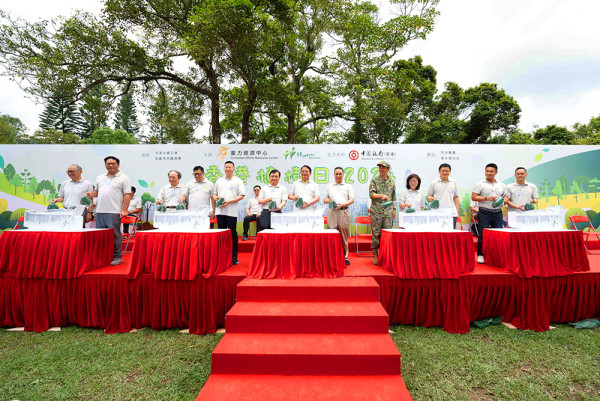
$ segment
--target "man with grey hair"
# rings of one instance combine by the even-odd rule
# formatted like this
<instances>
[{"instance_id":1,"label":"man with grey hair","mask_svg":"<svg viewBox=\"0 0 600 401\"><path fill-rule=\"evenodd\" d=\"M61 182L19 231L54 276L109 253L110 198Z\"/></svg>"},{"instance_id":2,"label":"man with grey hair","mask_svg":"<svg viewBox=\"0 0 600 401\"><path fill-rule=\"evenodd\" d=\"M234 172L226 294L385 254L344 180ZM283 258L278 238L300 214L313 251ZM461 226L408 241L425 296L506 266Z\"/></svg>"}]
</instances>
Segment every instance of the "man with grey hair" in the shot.
<instances>
[{"instance_id":1,"label":"man with grey hair","mask_svg":"<svg viewBox=\"0 0 600 401\"><path fill-rule=\"evenodd\" d=\"M66 209L74 208L81 204L81 199L85 193L93 191L93 185L88 181L82 178L82 167L77 164L73 164L67 167L67 174L70 178L61 183L58 198L50 199L50 202L54 203L59 202L63 203L63 207Z\"/></svg>"},{"instance_id":2,"label":"man with grey hair","mask_svg":"<svg viewBox=\"0 0 600 401\"><path fill-rule=\"evenodd\" d=\"M176 170L170 170L168 176L169 184L162 187L156 199L156 205L164 204L167 208L175 210L178 203L181 202L181 199L185 199L186 191L186 187L180 184L180 180L182 176L180 172Z\"/></svg>"}]
</instances>

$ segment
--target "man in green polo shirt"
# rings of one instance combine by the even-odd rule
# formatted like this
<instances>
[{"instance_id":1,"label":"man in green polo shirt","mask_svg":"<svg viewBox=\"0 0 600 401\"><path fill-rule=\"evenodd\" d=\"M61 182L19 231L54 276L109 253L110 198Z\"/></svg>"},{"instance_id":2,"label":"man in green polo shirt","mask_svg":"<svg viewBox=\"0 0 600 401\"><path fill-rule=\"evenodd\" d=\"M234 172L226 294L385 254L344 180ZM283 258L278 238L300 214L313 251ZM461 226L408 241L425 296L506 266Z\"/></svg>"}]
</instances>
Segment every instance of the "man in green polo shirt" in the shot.
<instances>
[{"instance_id":1,"label":"man in green polo shirt","mask_svg":"<svg viewBox=\"0 0 600 401\"><path fill-rule=\"evenodd\" d=\"M383 202L396 201L396 197L395 180L388 176L391 168L390 162L382 161L377 164L379 170L379 174L371 180L369 188L369 196L372 201L370 212L371 214L372 247L373 255L373 264L377 266L378 260L378 252L380 241L381 230L387 228L392 228L394 220L396 216L396 206L394 204L386 208L383 206Z\"/></svg>"}]
</instances>

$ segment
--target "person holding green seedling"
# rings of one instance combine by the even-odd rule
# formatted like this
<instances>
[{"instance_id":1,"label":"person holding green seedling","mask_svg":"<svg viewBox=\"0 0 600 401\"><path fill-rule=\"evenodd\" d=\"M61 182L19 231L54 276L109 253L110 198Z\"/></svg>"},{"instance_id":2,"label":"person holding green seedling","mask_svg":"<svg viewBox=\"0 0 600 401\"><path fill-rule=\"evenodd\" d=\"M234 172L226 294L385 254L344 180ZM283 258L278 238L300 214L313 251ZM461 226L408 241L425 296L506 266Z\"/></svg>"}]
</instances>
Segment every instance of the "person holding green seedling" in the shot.
<instances>
[{"instance_id":1,"label":"person holding green seedling","mask_svg":"<svg viewBox=\"0 0 600 401\"><path fill-rule=\"evenodd\" d=\"M225 176L218 179L215 184L215 194L212 196L216 203L216 213L218 229L230 229L233 241L232 246L232 264L236 265L239 264L237 257L238 253L237 219L238 213L238 202L243 199L245 195L245 190L243 181L238 177L234 176L235 168L235 164L231 161L227 161L224 165Z\"/></svg>"},{"instance_id":2,"label":"person holding green seedling","mask_svg":"<svg viewBox=\"0 0 600 401\"><path fill-rule=\"evenodd\" d=\"M263 187L260 192L258 202L262 206L262 210L257 229L263 230L271 228L271 213L281 213L286 204L288 197L287 189L283 186L279 185L280 177L280 172L275 169L270 171L269 175L270 185Z\"/></svg>"},{"instance_id":3,"label":"person holding green seedling","mask_svg":"<svg viewBox=\"0 0 600 401\"><path fill-rule=\"evenodd\" d=\"M254 197L250 198L247 204L245 211L246 215L244 216L243 223L243 236L242 241L248 240L248 234L249 230L250 222L254 221L257 222L257 233L259 230L259 221L262 210L262 206L258 203L261 187L256 184L253 188Z\"/></svg>"},{"instance_id":4,"label":"person holding green seedling","mask_svg":"<svg viewBox=\"0 0 600 401\"><path fill-rule=\"evenodd\" d=\"M518 167L515 171L515 175L516 181L507 186L509 192L506 201L508 212L532 210L534 209L534 205L538 202L538 193L536 185L528 182L525 180L527 176L527 170L523 167Z\"/></svg>"},{"instance_id":5,"label":"person holding green seedling","mask_svg":"<svg viewBox=\"0 0 600 401\"><path fill-rule=\"evenodd\" d=\"M327 227L333 229L337 229L340 233L342 240L345 256L345 261L346 265L351 265L348 258L349 254L348 238L350 227L350 215L349 206L354 203L354 195L352 186L347 183L343 182L344 175L344 171L342 167L336 167L334 170L334 178L335 182L328 185L326 190L326 194L324 199L324 203L329 205L327 216Z\"/></svg>"},{"instance_id":6,"label":"person holding green seedling","mask_svg":"<svg viewBox=\"0 0 600 401\"><path fill-rule=\"evenodd\" d=\"M203 167L198 165L193 168L193 174L194 180L188 182L185 188L184 194L181 196L180 201L187 201L188 209L191 210L198 209L204 206L209 206L209 216L211 219L215 216L216 202L213 198L215 190L214 184L206 179L205 175L205 171Z\"/></svg>"},{"instance_id":7,"label":"person holding green seedling","mask_svg":"<svg viewBox=\"0 0 600 401\"><path fill-rule=\"evenodd\" d=\"M431 203L437 206L432 208L442 208L450 206L454 206L452 211L453 221L453 225L455 228L459 209L459 204L458 185L455 179L449 178L451 171L451 166L447 163L442 163L439 167L439 177L430 183L427 193L427 200Z\"/></svg>"},{"instance_id":8,"label":"person holding green seedling","mask_svg":"<svg viewBox=\"0 0 600 401\"><path fill-rule=\"evenodd\" d=\"M373 264L377 266L378 260L378 252L380 241L381 230L387 228L393 228L393 221L396 217L396 208L394 204L396 200L396 195L395 180L388 176L391 166L389 162L385 161L381 161L377 165L379 169L379 174L371 180L369 188L369 196L372 201L371 208L371 224L372 238Z\"/></svg>"},{"instance_id":9,"label":"person holding green seedling","mask_svg":"<svg viewBox=\"0 0 600 401\"><path fill-rule=\"evenodd\" d=\"M479 203L478 226L478 231L477 262L483 265L484 259L482 251L483 247L483 228L503 228L503 219L502 208L505 198L508 194L507 186L503 183L496 180L495 177L498 171L498 166L494 163L488 163L485 169L485 179L476 183L473 188L471 200Z\"/></svg>"},{"instance_id":10,"label":"person holding green seedling","mask_svg":"<svg viewBox=\"0 0 600 401\"><path fill-rule=\"evenodd\" d=\"M294 211L308 209L315 209L315 205L320 199L320 194L319 189L316 183L310 179L312 172L311 167L305 165L300 168L301 179L295 181L292 185L291 190L288 196L288 199L294 201Z\"/></svg>"},{"instance_id":11,"label":"person holding green seedling","mask_svg":"<svg viewBox=\"0 0 600 401\"><path fill-rule=\"evenodd\" d=\"M406 189L402 191L399 197L399 207L401 212L410 213L417 211L423 211L425 206L425 196L420 192L421 178L416 174L410 174L406 180Z\"/></svg>"},{"instance_id":12,"label":"person holding green seedling","mask_svg":"<svg viewBox=\"0 0 600 401\"><path fill-rule=\"evenodd\" d=\"M168 174L168 179L169 183L161 188L156 199L156 204L159 205L164 204L167 210L175 211L179 203L185 200L186 191L186 187L180 183L181 177L182 176L180 172L172 169Z\"/></svg>"},{"instance_id":13,"label":"person holding green seedling","mask_svg":"<svg viewBox=\"0 0 600 401\"><path fill-rule=\"evenodd\" d=\"M69 178L61 183L58 198L50 199L51 203L61 202L66 210L81 205L81 199L85 193L93 191L93 186L91 182L82 178L82 167L77 164L73 164L68 167L66 172Z\"/></svg>"}]
</instances>

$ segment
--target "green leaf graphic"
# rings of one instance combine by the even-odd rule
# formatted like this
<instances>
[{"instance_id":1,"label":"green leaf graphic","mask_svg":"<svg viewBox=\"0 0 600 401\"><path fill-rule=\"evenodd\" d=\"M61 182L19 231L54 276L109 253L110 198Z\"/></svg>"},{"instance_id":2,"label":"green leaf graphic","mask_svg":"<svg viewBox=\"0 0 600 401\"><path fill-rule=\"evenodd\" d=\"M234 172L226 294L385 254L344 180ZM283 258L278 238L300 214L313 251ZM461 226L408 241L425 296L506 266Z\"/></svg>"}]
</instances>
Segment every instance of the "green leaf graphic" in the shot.
<instances>
[{"instance_id":1,"label":"green leaf graphic","mask_svg":"<svg viewBox=\"0 0 600 401\"><path fill-rule=\"evenodd\" d=\"M534 158L535 162L539 162L542 158L543 155L544 154L540 153L535 157L535 160Z\"/></svg>"},{"instance_id":2,"label":"green leaf graphic","mask_svg":"<svg viewBox=\"0 0 600 401\"><path fill-rule=\"evenodd\" d=\"M153 180L152 183L151 182L150 187L153 187L155 182Z\"/></svg>"},{"instance_id":3,"label":"green leaf graphic","mask_svg":"<svg viewBox=\"0 0 600 401\"><path fill-rule=\"evenodd\" d=\"M138 180L138 182L142 187L147 188L148 188L148 183L146 181L142 180Z\"/></svg>"},{"instance_id":4,"label":"green leaf graphic","mask_svg":"<svg viewBox=\"0 0 600 401\"><path fill-rule=\"evenodd\" d=\"M4 165L4 160L0 154L0 168L4 169L5 163Z\"/></svg>"},{"instance_id":5,"label":"green leaf graphic","mask_svg":"<svg viewBox=\"0 0 600 401\"><path fill-rule=\"evenodd\" d=\"M543 149L543 152L549 152L549 150L550 149L547 148Z\"/></svg>"}]
</instances>

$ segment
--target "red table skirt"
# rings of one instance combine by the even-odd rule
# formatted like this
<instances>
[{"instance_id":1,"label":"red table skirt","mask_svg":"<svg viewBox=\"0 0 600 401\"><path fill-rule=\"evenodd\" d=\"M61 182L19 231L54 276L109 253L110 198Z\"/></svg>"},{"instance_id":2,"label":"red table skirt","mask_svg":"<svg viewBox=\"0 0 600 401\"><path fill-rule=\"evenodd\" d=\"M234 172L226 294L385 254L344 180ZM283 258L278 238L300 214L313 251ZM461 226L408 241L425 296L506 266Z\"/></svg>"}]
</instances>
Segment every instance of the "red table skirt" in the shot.
<instances>
[{"instance_id":1,"label":"red table skirt","mask_svg":"<svg viewBox=\"0 0 600 401\"><path fill-rule=\"evenodd\" d=\"M221 272L231 265L232 253L232 239L230 230L212 230L208 232L159 232L155 231L147 232L137 232L132 255L131 269L127 276L129 278L136 278L139 274L150 273L157 279L166 280L192 280L201 275L206 278Z\"/></svg>"},{"instance_id":2,"label":"red table skirt","mask_svg":"<svg viewBox=\"0 0 600 401\"><path fill-rule=\"evenodd\" d=\"M470 232L426 232L394 231L382 230L380 242L378 265L401 278L412 279L457 278L471 273L474 269L473 243Z\"/></svg>"},{"instance_id":3,"label":"red table skirt","mask_svg":"<svg viewBox=\"0 0 600 401\"><path fill-rule=\"evenodd\" d=\"M284 279L293 279L299 277L309 278L314 277L329 278L342 277L345 266L344 252L340 234L336 232L304 233L259 233L252 257L252 261L246 275L253 278Z\"/></svg>"},{"instance_id":4,"label":"red table skirt","mask_svg":"<svg viewBox=\"0 0 600 401\"><path fill-rule=\"evenodd\" d=\"M0 272L8 272L12 277L25 278L67 279L80 277L84 272L91 271L103 266L109 265L113 257L114 247L114 238L112 229L86 230L74 232L53 232L21 230L5 231L0 237Z\"/></svg>"},{"instance_id":5,"label":"red table skirt","mask_svg":"<svg viewBox=\"0 0 600 401\"><path fill-rule=\"evenodd\" d=\"M590 271L589 263L583 243L583 233L579 231L531 232L521 232L505 230L497 230L483 229L483 252L486 264L504 269L525 278L536 277L552 277L569 275L577 272Z\"/></svg>"}]
</instances>

